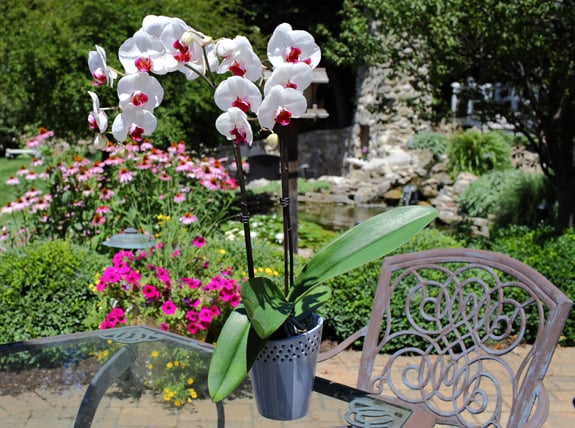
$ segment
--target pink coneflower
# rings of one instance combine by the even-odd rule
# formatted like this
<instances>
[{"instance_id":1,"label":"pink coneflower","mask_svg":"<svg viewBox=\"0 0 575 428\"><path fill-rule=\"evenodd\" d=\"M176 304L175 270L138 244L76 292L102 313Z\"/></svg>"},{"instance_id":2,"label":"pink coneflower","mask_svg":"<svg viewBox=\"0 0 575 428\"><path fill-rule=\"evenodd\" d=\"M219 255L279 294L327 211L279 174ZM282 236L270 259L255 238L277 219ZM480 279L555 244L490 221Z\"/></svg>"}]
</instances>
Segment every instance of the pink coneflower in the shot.
<instances>
[{"instance_id":1,"label":"pink coneflower","mask_svg":"<svg viewBox=\"0 0 575 428\"><path fill-rule=\"evenodd\" d=\"M171 259L172 258L178 257L181 253L181 250L178 248L174 250L170 255Z\"/></svg>"},{"instance_id":2,"label":"pink coneflower","mask_svg":"<svg viewBox=\"0 0 575 428\"><path fill-rule=\"evenodd\" d=\"M127 183L133 180L133 177L130 171L126 168L120 168L120 170L118 173L118 179L120 183Z\"/></svg>"},{"instance_id":3,"label":"pink coneflower","mask_svg":"<svg viewBox=\"0 0 575 428\"><path fill-rule=\"evenodd\" d=\"M185 194L178 192L174 195L174 202L176 203L180 203L185 202L186 197Z\"/></svg>"},{"instance_id":4,"label":"pink coneflower","mask_svg":"<svg viewBox=\"0 0 575 428\"><path fill-rule=\"evenodd\" d=\"M101 205L96 208L96 213L99 214L104 214L110 211L110 207L106 205Z\"/></svg>"},{"instance_id":5,"label":"pink coneflower","mask_svg":"<svg viewBox=\"0 0 575 428\"><path fill-rule=\"evenodd\" d=\"M30 172L29 171L25 166L21 166L16 172L17 177L18 176L26 175Z\"/></svg>"},{"instance_id":6,"label":"pink coneflower","mask_svg":"<svg viewBox=\"0 0 575 428\"><path fill-rule=\"evenodd\" d=\"M40 166L43 165L43 160L40 158L38 158L34 157L31 162L30 165L34 167Z\"/></svg>"},{"instance_id":7,"label":"pink coneflower","mask_svg":"<svg viewBox=\"0 0 575 428\"><path fill-rule=\"evenodd\" d=\"M148 151L152 149L153 147L153 146L149 141L145 141L141 143L140 148L141 151Z\"/></svg>"},{"instance_id":8,"label":"pink coneflower","mask_svg":"<svg viewBox=\"0 0 575 428\"><path fill-rule=\"evenodd\" d=\"M110 200L115 193L115 192L105 187L103 187L100 192L100 198L105 201Z\"/></svg>"},{"instance_id":9,"label":"pink coneflower","mask_svg":"<svg viewBox=\"0 0 575 428\"><path fill-rule=\"evenodd\" d=\"M176 305L171 301L169 300L162 305L162 311L167 315L171 315L175 313L177 309Z\"/></svg>"},{"instance_id":10,"label":"pink coneflower","mask_svg":"<svg viewBox=\"0 0 575 428\"><path fill-rule=\"evenodd\" d=\"M201 236L196 236L193 241L193 245L198 248L200 248L204 246L206 242L205 243L205 238Z\"/></svg>"},{"instance_id":11,"label":"pink coneflower","mask_svg":"<svg viewBox=\"0 0 575 428\"><path fill-rule=\"evenodd\" d=\"M29 171L27 175L26 173L25 179L29 181L33 181L37 179L38 179L38 175L33 171Z\"/></svg>"},{"instance_id":12,"label":"pink coneflower","mask_svg":"<svg viewBox=\"0 0 575 428\"><path fill-rule=\"evenodd\" d=\"M158 175L158 179L162 181L170 181L172 179L170 175L169 175L164 171Z\"/></svg>"},{"instance_id":13,"label":"pink coneflower","mask_svg":"<svg viewBox=\"0 0 575 428\"><path fill-rule=\"evenodd\" d=\"M19 185L20 183L19 179L17 177L11 176L4 182L8 185Z\"/></svg>"},{"instance_id":14,"label":"pink coneflower","mask_svg":"<svg viewBox=\"0 0 575 428\"><path fill-rule=\"evenodd\" d=\"M96 213L93 217L91 221L91 224L96 227L103 225L106 221L106 217L100 214Z\"/></svg>"},{"instance_id":15,"label":"pink coneflower","mask_svg":"<svg viewBox=\"0 0 575 428\"><path fill-rule=\"evenodd\" d=\"M180 217L179 221L184 224L187 225L189 225L197 221L197 217L189 212L186 212L185 214Z\"/></svg>"}]
</instances>

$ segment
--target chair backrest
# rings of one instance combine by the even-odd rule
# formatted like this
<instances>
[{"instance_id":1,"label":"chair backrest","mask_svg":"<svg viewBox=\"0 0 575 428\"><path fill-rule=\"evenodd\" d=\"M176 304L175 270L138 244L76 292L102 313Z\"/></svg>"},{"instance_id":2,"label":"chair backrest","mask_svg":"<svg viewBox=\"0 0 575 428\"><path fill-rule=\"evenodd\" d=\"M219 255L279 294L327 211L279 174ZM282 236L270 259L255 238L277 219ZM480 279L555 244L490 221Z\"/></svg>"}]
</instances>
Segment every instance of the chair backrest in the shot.
<instances>
[{"instance_id":1,"label":"chair backrest","mask_svg":"<svg viewBox=\"0 0 575 428\"><path fill-rule=\"evenodd\" d=\"M469 427L508 427L541 426L547 417L549 405L548 396L542 382L558 342L572 303L561 291L535 270L520 262L502 254L478 250L458 248L432 250L387 257L383 263L362 353L358 385L360 389L415 406L427 408L435 414L439 423ZM533 342L528 346L523 346L526 341Z\"/></svg>"}]
</instances>

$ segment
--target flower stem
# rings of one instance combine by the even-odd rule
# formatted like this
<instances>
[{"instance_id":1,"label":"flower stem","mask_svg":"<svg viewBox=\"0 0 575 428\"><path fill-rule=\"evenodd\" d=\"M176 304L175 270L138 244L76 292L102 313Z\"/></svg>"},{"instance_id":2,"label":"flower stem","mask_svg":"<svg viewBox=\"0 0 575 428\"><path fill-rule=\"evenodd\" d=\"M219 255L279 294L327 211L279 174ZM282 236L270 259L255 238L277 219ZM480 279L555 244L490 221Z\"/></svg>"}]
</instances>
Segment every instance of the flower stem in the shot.
<instances>
[{"instance_id":1,"label":"flower stem","mask_svg":"<svg viewBox=\"0 0 575 428\"><path fill-rule=\"evenodd\" d=\"M248 276L250 279L255 277L254 271L253 254L251 240L250 224L249 223L250 216L248 206L247 196L241 156L239 145L234 143L233 146L233 151L235 159L238 179L240 188L241 198L240 205L241 203L241 213L239 217L240 221L243 223L244 229L246 256L248 267Z\"/></svg>"},{"instance_id":2,"label":"flower stem","mask_svg":"<svg viewBox=\"0 0 575 428\"><path fill-rule=\"evenodd\" d=\"M291 221L291 215L290 210L293 208L290 203L289 184L289 165L287 151L287 141L285 127L277 125L275 129L278 129L278 136L280 156L281 192L280 204L282 208L283 224L283 233L284 237L283 241L284 255L284 292L287 297L290 287L293 287L294 277L293 242L292 226Z\"/></svg>"}]
</instances>

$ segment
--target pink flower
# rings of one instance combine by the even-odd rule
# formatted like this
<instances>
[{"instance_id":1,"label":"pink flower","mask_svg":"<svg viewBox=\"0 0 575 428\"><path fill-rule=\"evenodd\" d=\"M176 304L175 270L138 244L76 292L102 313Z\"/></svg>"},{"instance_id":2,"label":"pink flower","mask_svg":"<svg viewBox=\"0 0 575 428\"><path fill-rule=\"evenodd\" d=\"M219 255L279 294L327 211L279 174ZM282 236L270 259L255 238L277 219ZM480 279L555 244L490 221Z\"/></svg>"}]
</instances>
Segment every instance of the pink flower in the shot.
<instances>
[{"instance_id":1,"label":"pink flower","mask_svg":"<svg viewBox=\"0 0 575 428\"><path fill-rule=\"evenodd\" d=\"M169 300L162 305L162 311L167 315L171 315L175 313L177 309L176 305L171 301Z\"/></svg>"},{"instance_id":2,"label":"pink flower","mask_svg":"<svg viewBox=\"0 0 575 428\"><path fill-rule=\"evenodd\" d=\"M195 247L200 248L204 246L205 244L205 238L204 238L200 236L196 236L194 239L193 244Z\"/></svg>"},{"instance_id":3,"label":"pink flower","mask_svg":"<svg viewBox=\"0 0 575 428\"><path fill-rule=\"evenodd\" d=\"M186 212L185 214L180 217L179 221L184 224L187 225L189 225L197 221L197 217L189 212Z\"/></svg>"},{"instance_id":4,"label":"pink flower","mask_svg":"<svg viewBox=\"0 0 575 428\"><path fill-rule=\"evenodd\" d=\"M174 196L174 202L176 203L180 203L185 202L186 197L185 194L177 192Z\"/></svg>"},{"instance_id":5,"label":"pink flower","mask_svg":"<svg viewBox=\"0 0 575 428\"><path fill-rule=\"evenodd\" d=\"M142 289L142 292L146 299L151 300L156 300L159 298L159 294L158 290L154 286L150 284L146 284Z\"/></svg>"},{"instance_id":6,"label":"pink flower","mask_svg":"<svg viewBox=\"0 0 575 428\"><path fill-rule=\"evenodd\" d=\"M157 278L163 283L168 286L170 285L170 277L168 271L164 268L158 267L156 271Z\"/></svg>"},{"instance_id":7,"label":"pink flower","mask_svg":"<svg viewBox=\"0 0 575 428\"><path fill-rule=\"evenodd\" d=\"M118 179L120 183L127 183L133 180L133 177L130 171L126 168L121 168L119 172L118 173Z\"/></svg>"},{"instance_id":8,"label":"pink flower","mask_svg":"<svg viewBox=\"0 0 575 428\"><path fill-rule=\"evenodd\" d=\"M20 183L19 179L17 177L11 176L4 182L8 185L19 185Z\"/></svg>"}]
</instances>

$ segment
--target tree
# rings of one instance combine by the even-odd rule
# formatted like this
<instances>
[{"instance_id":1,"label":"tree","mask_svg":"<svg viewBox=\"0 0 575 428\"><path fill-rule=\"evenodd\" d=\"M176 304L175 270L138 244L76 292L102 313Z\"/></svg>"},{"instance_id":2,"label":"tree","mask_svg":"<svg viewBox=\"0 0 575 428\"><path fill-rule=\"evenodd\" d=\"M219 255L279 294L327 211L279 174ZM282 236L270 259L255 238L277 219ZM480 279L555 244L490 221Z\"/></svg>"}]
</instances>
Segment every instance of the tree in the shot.
<instances>
[{"instance_id":1,"label":"tree","mask_svg":"<svg viewBox=\"0 0 575 428\"><path fill-rule=\"evenodd\" d=\"M483 104L483 113L488 117L502 116L529 139L538 152L542 169L554 184L558 203L557 224L563 227L573 225L575 214L575 53L575 0L516 0L512 1L488 0L473 2L462 0L345 0L342 9L343 22L340 32L332 39L332 57L343 63L368 64L388 64L392 71L411 72L420 88L430 87L436 99L444 99L450 83L471 77L479 84L499 82L516 90L524 101L518 114L504 106L489 102ZM445 102L437 106L445 108Z\"/></svg>"},{"instance_id":2,"label":"tree","mask_svg":"<svg viewBox=\"0 0 575 428\"><path fill-rule=\"evenodd\" d=\"M37 0L4 0L0 7L0 131L36 132L28 129L43 126L55 131L57 136L73 139L82 137L91 138L93 132L87 128L87 116L92 107L86 91L92 89L87 62L88 53L97 44L106 49L109 63L118 68L117 50L122 42L132 35L141 25L142 19L149 14L177 16L198 30L216 37L228 37L243 34L250 37L251 33L239 18L239 0L182 2L177 0L101 0L97 1ZM166 143L182 139L193 145L214 146L220 139L213 124L219 113L212 100L213 94L207 87L199 82L187 82L182 74L161 79L167 94L177 94L177 98L167 98L157 112L162 116L159 128L154 135L154 142L162 141ZM114 88L99 92L102 105L114 105L118 102Z\"/></svg>"}]
</instances>

